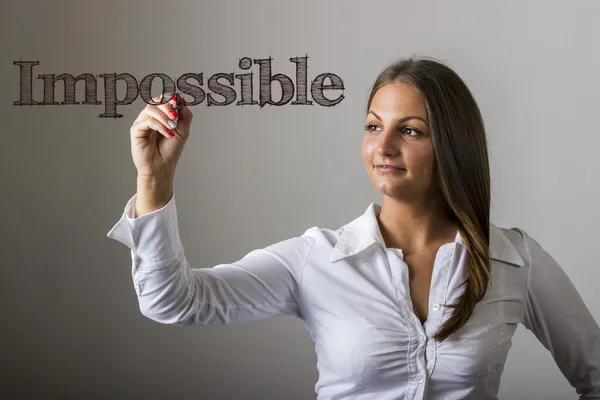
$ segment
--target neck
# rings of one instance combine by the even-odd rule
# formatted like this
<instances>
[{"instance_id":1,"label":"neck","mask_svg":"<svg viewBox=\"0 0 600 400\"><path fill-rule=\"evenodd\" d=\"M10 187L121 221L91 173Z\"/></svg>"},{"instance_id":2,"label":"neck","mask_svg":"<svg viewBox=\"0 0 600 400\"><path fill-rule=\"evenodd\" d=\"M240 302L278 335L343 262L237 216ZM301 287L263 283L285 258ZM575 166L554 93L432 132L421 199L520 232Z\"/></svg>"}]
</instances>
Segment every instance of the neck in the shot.
<instances>
[{"instance_id":1,"label":"neck","mask_svg":"<svg viewBox=\"0 0 600 400\"><path fill-rule=\"evenodd\" d=\"M443 203L439 197L434 199L430 197L430 201L416 201L410 202L383 196L381 210L377 218L381 232L387 248L400 248L405 253L419 252L429 248L438 246L444 243L453 242L456 236L457 228L446 213Z\"/></svg>"}]
</instances>

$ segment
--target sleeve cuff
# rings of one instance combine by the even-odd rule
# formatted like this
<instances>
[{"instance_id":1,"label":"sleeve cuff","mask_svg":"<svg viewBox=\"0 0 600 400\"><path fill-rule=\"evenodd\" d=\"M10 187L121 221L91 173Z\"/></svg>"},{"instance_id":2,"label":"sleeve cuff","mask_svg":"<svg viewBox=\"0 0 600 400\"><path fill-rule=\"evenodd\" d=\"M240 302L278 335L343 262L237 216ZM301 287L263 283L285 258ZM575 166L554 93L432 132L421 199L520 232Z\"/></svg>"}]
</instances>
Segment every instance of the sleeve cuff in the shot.
<instances>
[{"instance_id":1,"label":"sleeve cuff","mask_svg":"<svg viewBox=\"0 0 600 400\"><path fill-rule=\"evenodd\" d=\"M159 264L170 261L178 255L182 247L178 229L177 213L174 194L165 206L152 212L133 218L137 193L127 203L120 219L107 234L108 237L124 244L141 260Z\"/></svg>"}]
</instances>

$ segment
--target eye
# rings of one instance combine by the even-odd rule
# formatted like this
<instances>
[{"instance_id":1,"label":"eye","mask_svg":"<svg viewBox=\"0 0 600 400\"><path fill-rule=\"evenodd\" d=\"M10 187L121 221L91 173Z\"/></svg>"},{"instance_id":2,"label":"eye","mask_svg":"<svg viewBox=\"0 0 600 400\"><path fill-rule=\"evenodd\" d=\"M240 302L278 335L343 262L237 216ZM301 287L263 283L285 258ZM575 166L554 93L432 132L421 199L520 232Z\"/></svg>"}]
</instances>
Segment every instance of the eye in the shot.
<instances>
[{"instance_id":1,"label":"eye","mask_svg":"<svg viewBox=\"0 0 600 400\"><path fill-rule=\"evenodd\" d=\"M423 134L418 130L411 128L406 127L400 131L403 133L407 131L411 131L417 134L409 134L409 136L419 136ZM364 129L367 131L372 132L373 130L379 128L375 125L371 124L368 124L364 126Z\"/></svg>"},{"instance_id":2,"label":"eye","mask_svg":"<svg viewBox=\"0 0 600 400\"><path fill-rule=\"evenodd\" d=\"M406 127L408 128L404 128L403 131L407 131L405 130L411 131L417 133L417 135L421 135L421 132L415 129L410 128ZM410 136L412 136L411 134Z\"/></svg>"}]
</instances>

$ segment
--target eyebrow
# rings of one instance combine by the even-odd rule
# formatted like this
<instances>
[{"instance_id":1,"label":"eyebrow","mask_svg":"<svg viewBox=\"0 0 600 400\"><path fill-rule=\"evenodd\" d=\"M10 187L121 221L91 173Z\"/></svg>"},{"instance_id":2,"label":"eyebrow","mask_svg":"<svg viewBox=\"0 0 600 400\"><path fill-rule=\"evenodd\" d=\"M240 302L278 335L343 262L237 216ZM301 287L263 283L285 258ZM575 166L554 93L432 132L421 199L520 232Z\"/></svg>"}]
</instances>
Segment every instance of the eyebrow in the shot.
<instances>
[{"instance_id":1,"label":"eyebrow","mask_svg":"<svg viewBox=\"0 0 600 400\"><path fill-rule=\"evenodd\" d=\"M408 120L413 119L418 119L424 122L427 127L428 125L427 121L421 117L419 116L405 116L397 121L398 125L399 124ZM375 112L371 111L369 111L369 113L374 115L377 119L381 120L381 119Z\"/></svg>"}]
</instances>

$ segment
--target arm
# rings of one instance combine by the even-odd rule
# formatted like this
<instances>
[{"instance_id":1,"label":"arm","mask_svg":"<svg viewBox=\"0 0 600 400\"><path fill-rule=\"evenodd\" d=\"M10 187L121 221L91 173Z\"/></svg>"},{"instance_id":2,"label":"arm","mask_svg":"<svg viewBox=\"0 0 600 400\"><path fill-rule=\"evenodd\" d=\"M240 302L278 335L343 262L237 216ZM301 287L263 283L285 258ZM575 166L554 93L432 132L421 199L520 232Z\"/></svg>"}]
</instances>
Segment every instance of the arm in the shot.
<instances>
[{"instance_id":1,"label":"arm","mask_svg":"<svg viewBox=\"0 0 600 400\"><path fill-rule=\"evenodd\" d=\"M230 264L220 264L210 268L192 269L187 261L179 235L174 194L164 207L134 218L136 194L129 201L120 220L106 236L119 241L131 248L133 281L142 314L155 321L167 324L190 325L223 325L254 321L278 315L292 315L301 318L298 300L298 281L304 264L315 238L306 234L277 243L262 249L253 250L241 259Z\"/></svg>"},{"instance_id":2,"label":"arm","mask_svg":"<svg viewBox=\"0 0 600 400\"><path fill-rule=\"evenodd\" d=\"M543 346L550 351L558 367L583 400L600 399L600 328L583 301L573 284L564 271L549 253L534 239L525 233L525 241L529 254L529 275L524 326L534 333Z\"/></svg>"}]
</instances>

